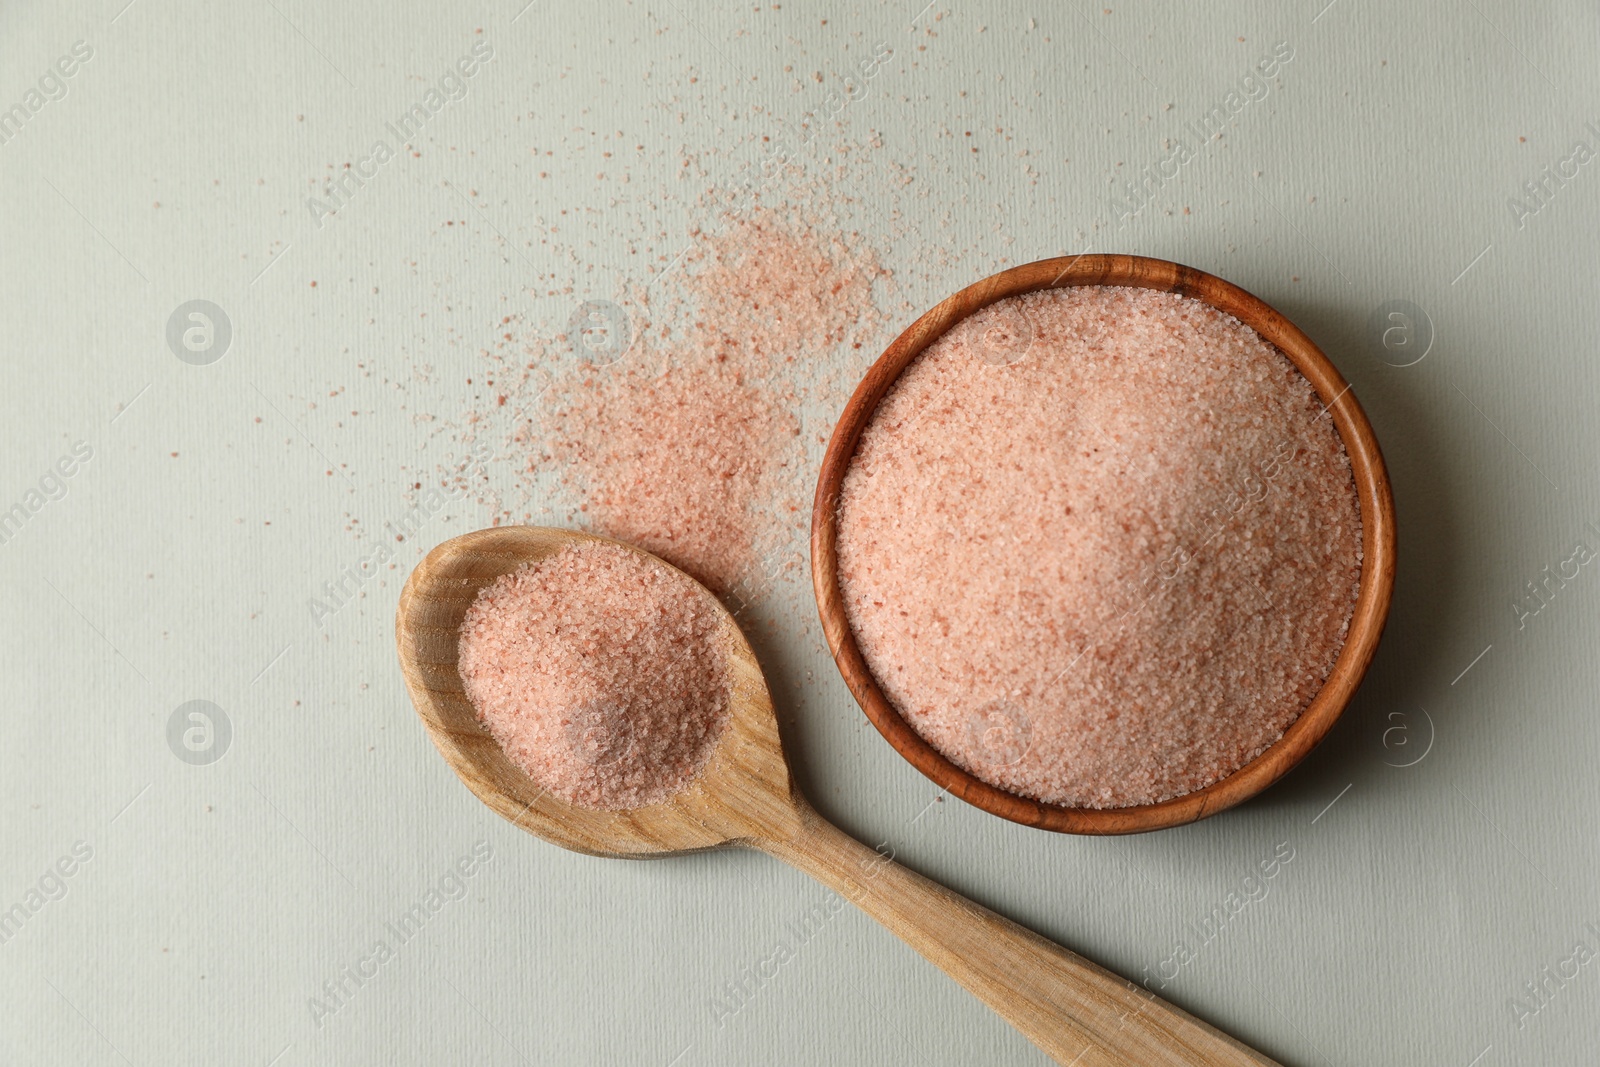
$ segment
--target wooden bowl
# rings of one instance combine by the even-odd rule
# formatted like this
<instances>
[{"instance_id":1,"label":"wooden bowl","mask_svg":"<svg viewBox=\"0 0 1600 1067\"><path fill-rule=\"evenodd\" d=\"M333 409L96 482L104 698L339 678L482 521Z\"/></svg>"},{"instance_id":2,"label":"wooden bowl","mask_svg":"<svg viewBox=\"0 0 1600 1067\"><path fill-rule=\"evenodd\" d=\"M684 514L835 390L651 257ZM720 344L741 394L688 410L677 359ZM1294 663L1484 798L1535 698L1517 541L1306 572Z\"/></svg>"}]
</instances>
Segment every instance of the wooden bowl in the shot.
<instances>
[{"instance_id":1,"label":"wooden bowl","mask_svg":"<svg viewBox=\"0 0 1600 1067\"><path fill-rule=\"evenodd\" d=\"M1393 501L1384 462L1370 424L1340 373L1304 333L1259 298L1217 277L1172 262L1129 255L1086 255L1043 260L1009 269L961 290L924 314L888 347L862 380L842 414L826 452L815 497L812 526L812 574L821 620L831 649L845 681L871 721L897 751L944 790L988 812L1027 825L1059 832L1100 835L1142 832L1191 822L1238 804L1271 785L1305 757L1328 733L1359 685L1381 636L1391 601L1396 551ZM1046 803L997 788L956 765L923 739L900 715L869 670L847 619L837 573L837 512L842 483L862 431L901 372L931 344L971 312L1004 298L1048 288L1085 285L1131 286L1166 291L1200 300L1238 319L1278 348L1306 377L1329 408L1350 460L1361 512L1363 558L1358 594L1343 649L1322 688L1280 739L1248 764L1209 786L1160 803L1104 809L1079 808Z\"/></svg>"}]
</instances>

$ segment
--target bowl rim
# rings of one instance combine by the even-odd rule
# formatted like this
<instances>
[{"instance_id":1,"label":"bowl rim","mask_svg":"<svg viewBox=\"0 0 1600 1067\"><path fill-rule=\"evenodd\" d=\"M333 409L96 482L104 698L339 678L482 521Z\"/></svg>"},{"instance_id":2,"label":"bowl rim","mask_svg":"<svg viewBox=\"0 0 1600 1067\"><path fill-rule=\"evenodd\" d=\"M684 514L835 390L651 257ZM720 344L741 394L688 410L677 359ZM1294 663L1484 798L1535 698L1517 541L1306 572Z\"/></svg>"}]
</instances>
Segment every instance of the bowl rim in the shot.
<instances>
[{"instance_id":1,"label":"bowl rim","mask_svg":"<svg viewBox=\"0 0 1600 1067\"><path fill-rule=\"evenodd\" d=\"M1084 254L1040 260L1010 268L963 288L925 313L900 334L866 372L839 418L824 455L814 500L811 535L812 578L821 622L835 660L851 692L871 722L900 755L948 793L990 813L1017 823L1058 832L1092 835L1136 833L1186 824L1244 802L1277 781L1319 744L1343 712L1369 667L1386 622L1392 597L1396 549L1395 517L1390 482L1376 437L1349 384L1311 339L1273 307L1245 290L1211 274L1170 261L1126 254ZM1357 598L1339 656L1322 687L1280 739L1238 770L1202 789L1157 803L1100 810L1051 804L1002 790L956 765L920 736L893 707L868 668L847 619L837 573L837 511L844 475L854 457L860 435L902 371L931 344L974 311L1007 297L1046 289L1087 285L1131 286L1170 292L1202 301L1251 327L1287 358L1307 378L1327 406L1351 463L1362 522L1362 559Z\"/></svg>"}]
</instances>

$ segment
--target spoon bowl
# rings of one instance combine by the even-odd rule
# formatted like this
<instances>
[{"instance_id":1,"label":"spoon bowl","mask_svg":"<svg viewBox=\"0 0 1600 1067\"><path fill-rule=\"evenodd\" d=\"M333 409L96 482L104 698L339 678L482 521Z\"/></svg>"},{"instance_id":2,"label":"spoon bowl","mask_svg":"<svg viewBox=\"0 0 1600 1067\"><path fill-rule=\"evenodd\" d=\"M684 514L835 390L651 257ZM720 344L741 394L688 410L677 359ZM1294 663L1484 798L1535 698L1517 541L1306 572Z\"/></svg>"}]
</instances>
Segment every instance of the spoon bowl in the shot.
<instances>
[{"instance_id":1,"label":"spoon bowl","mask_svg":"<svg viewBox=\"0 0 1600 1067\"><path fill-rule=\"evenodd\" d=\"M561 847L602 857L645 858L731 846L753 848L783 860L854 903L976 995L1059 1063L1093 1067L1273 1067L1270 1060L1143 989L894 862L892 846L870 849L821 818L794 787L781 746L770 694L754 654L730 614L704 586L693 586L717 612L729 675L730 717L703 771L682 790L662 803L616 812L577 807L543 790L508 758L474 713L457 667L458 628L479 592L498 577L578 542L603 541L634 553L648 566L671 569L669 564L637 548L587 534L538 527L503 527L466 534L436 546L413 570L400 596L396 624L398 655L407 687L425 727L449 765L481 800L512 823Z\"/></svg>"},{"instance_id":2,"label":"spoon bowl","mask_svg":"<svg viewBox=\"0 0 1600 1067\"><path fill-rule=\"evenodd\" d=\"M707 589L695 586L720 621L719 639L729 669L729 720L705 769L687 788L662 803L623 811L603 811L576 806L542 789L510 760L479 719L466 695L457 665L459 631L464 615L482 589L503 575L583 541L602 541L625 548L648 566L675 569L654 555L619 541L561 529L509 525L467 534L438 545L416 566L401 595L397 615L397 636L402 671L414 704L431 737L453 770L484 803L515 824L561 847L603 857L636 858L719 847L757 835L792 834L798 829L798 814L768 689L752 650L729 612Z\"/></svg>"}]
</instances>

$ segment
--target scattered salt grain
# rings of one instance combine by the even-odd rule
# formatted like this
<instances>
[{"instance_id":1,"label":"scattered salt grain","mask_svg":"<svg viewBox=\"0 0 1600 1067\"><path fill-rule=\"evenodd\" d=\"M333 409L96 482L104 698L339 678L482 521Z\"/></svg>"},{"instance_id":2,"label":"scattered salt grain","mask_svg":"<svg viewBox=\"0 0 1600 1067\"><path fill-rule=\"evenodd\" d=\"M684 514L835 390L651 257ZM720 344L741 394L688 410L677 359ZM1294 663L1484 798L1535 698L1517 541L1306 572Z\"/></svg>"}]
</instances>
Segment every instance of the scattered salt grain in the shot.
<instances>
[{"instance_id":1,"label":"scattered salt grain","mask_svg":"<svg viewBox=\"0 0 1600 1067\"><path fill-rule=\"evenodd\" d=\"M882 273L874 258L802 219L783 219L770 209L757 209L726 221L716 233L697 233L677 271L675 290L658 309L642 298L635 306L639 337L624 360L609 366L583 365L553 386L541 444L559 464L572 495L582 500L580 525L659 554L723 595L754 577L764 556L805 528L806 460L800 415L806 379L825 381L825 356L873 328L871 286Z\"/></svg>"},{"instance_id":2,"label":"scattered salt grain","mask_svg":"<svg viewBox=\"0 0 1600 1067\"><path fill-rule=\"evenodd\" d=\"M574 805L607 811L658 804L685 788L705 766L729 716L727 667L721 649L723 620L702 589L682 574L650 563L624 547L587 541L504 575L483 589L465 615L459 637L459 672L472 707L510 758L542 788Z\"/></svg>"},{"instance_id":3,"label":"scattered salt grain","mask_svg":"<svg viewBox=\"0 0 1600 1067\"><path fill-rule=\"evenodd\" d=\"M1344 642L1360 574L1360 519L1348 457L1314 389L1283 355L1236 319L1193 299L1142 289L1080 286L1009 298L978 311L931 346L906 369L867 425L843 484L839 515L839 571L848 619L875 679L911 726L952 761L1002 789L1054 803L1101 808L1157 802L1204 787L1238 769L1283 735L1323 684Z\"/></svg>"}]
</instances>

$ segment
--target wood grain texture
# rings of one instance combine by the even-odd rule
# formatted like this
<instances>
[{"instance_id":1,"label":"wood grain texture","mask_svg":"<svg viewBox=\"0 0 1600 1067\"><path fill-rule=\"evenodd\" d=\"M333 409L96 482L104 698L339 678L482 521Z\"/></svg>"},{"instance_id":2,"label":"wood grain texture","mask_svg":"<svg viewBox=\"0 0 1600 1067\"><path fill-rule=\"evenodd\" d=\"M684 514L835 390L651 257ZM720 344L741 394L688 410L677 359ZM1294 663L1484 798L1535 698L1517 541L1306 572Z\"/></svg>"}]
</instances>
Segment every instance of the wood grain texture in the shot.
<instances>
[{"instance_id":1,"label":"wood grain texture","mask_svg":"<svg viewBox=\"0 0 1600 1067\"><path fill-rule=\"evenodd\" d=\"M869 849L819 817L795 788L785 760L768 689L748 642L712 593L699 589L723 621L722 639L731 667L731 717L704 771L685 790L660 805L609 813L579 808L541 791L504 753L472 712L457 669L458 630L465 612L483 585L528 561L539 560L588 535L544 528L506 527L467 534L439 545L417 565L401 594L396 621L397 652L408 690L427 731L451 767L484 803L516 825L560 846L598 856L645 858L726 846L755 848L786 861L852 901L999 1013L1058 1062L1082 1067L1270 1067L1271 1061L1121 978ZM671 566L642 550L623 545L651 566Z\"/></svg>"},{"instance_id":2,"label":"wood grain texture","mask_svg":"<svg viewBox=\"0 0 1600 1067\"><path fill-rule=\"evenodd\" d=\"M753 844L816 878L857 905L1002 1016L1059 1063L1085 1067L1269 1067L1275 1062L1126 980L879 854L802 806L802 831L787 841L755 840Z\"/></svg>"},{"instance_id":3,"label":"wood grain texture","mask_svg":"<svg viewBox=\"0 0 1600 1067\"><path fill-rule=\"evenodd\" d=\"M795 832L799 824L768 690L755 656L729 613L712 594L695 584L721 620L721 640L730 665L730 721L705 770L682 792L663 803L625 811L598 811L572 805L539 789L506 755L474 713L457 670L457 644L461 620L480 589L501 575L580 540L604 540L635 553L650 566L674 569L653 555L620 542L559 529L515 526L478 531L449 540L434 548L414 569L400 597L396 623L400 663L413 703L441 754L475 794L506 819L566 848L601 856L634 857L715 847L757 834L783 836Z\"/></svg>"},{"instance_id":4,"label":"wood grain texture","mask_svg":"<svg viewBox=\"0 0 1600 1067\"><path fill-rule=\"evenodd\" d=\"M1191 822L1234 806L1262 791L1294 767L1325 737L1359 686L1381 637L1393 591L1396 550L1395 516L1389 480L1373 428L1337 369L1304 333L1262 300L1222 279L1169 261L1126 255L1086 255L1043 260L1003 271L954 294L920 317L883 352L850 398L826 450L814 500L811 545L813 583L824 632L845 681L872 723L897 751L944 790L984 810L1019 823L1053 831L1097 835L1142 832ZM842 483L861 434L901 372L931 344L971 312L1006 297L1056 287L1105 284L1156 289L1198 299L1239 319L1275 346L1302 372L1325 402L1350 459L1362 518L1363 563L1357 598L1344 647L1321 690L1279 741L1236 772L1205 788L1160 803L1109 809L1091 809L1049 804L1002 790L961 769L923 739L902 717L882 691L866 663L847 620L837 572L837 514Z\"/></svg>"}]
</instances>

